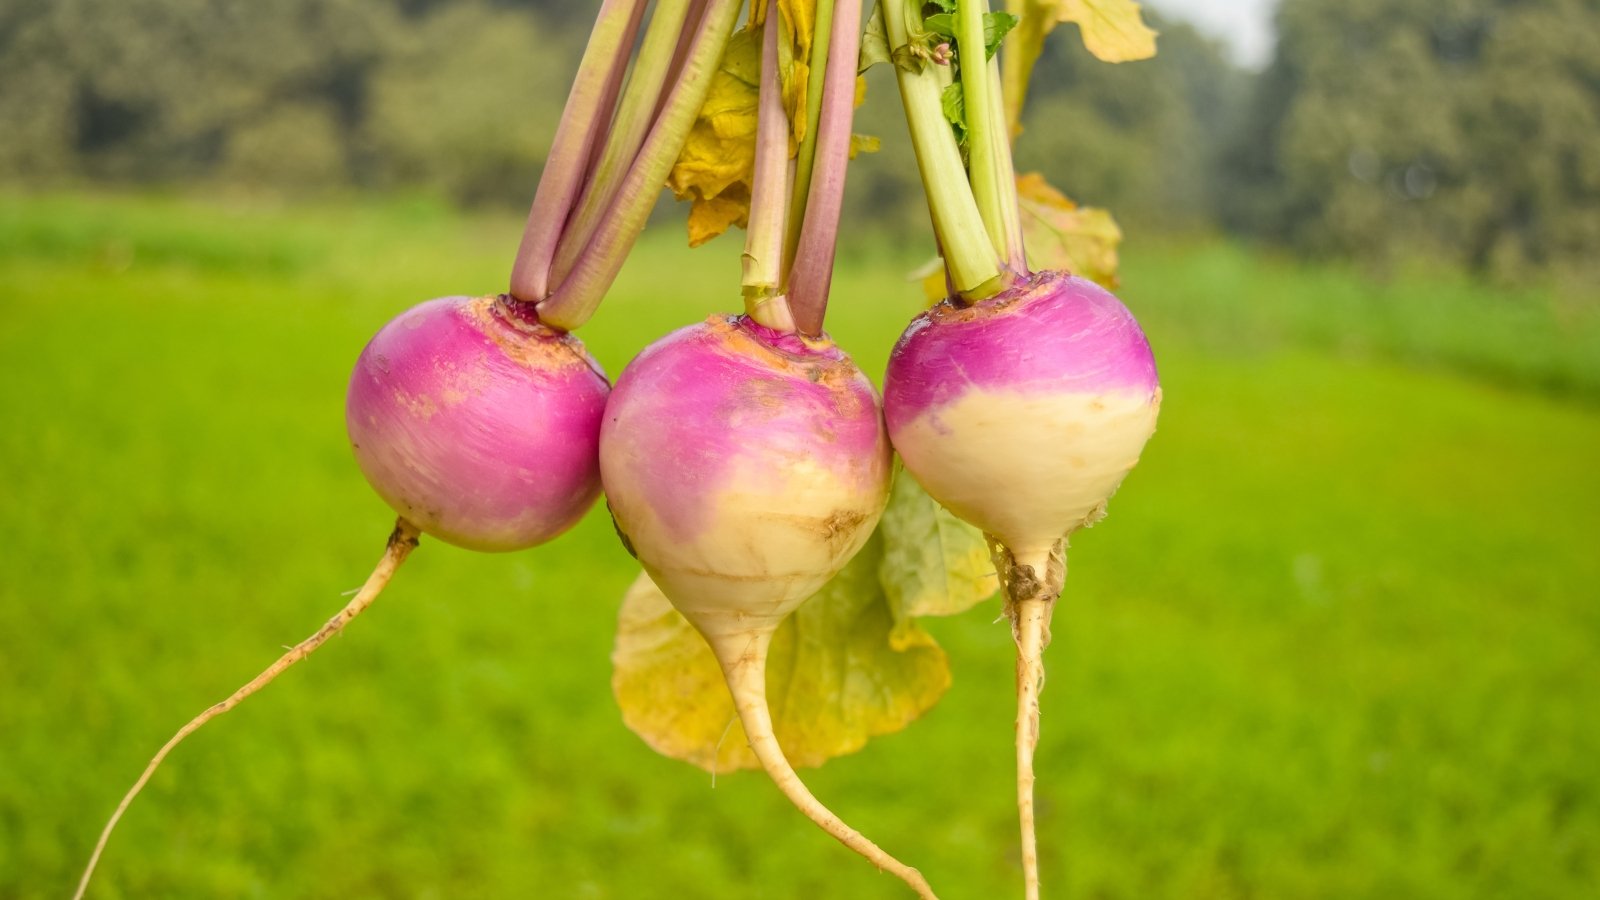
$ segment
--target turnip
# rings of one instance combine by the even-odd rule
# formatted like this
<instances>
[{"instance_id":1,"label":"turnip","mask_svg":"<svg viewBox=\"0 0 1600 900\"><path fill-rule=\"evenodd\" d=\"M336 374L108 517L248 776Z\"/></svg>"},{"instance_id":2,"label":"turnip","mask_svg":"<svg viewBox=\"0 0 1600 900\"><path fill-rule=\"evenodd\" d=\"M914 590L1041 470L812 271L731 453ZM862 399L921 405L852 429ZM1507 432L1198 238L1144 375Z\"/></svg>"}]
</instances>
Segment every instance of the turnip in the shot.
<instances>
[{"instance_id":1,"label":"turnip","mask_svg":"<svg viewBox=\"0 0 1600 900\"><path fill-rule=\"evenodd\" d=\"M357 461L374 489L400 515L376 569L344 609L254 679L183 726L156 754L112 814L92 853L74 896L82 898L113 828L174 746L303 659L371 605L424 534L471 550L516 551L550 541L576 523L599 495L598 439L609 384L580 341L565 332L587 321L610 284L656 199L642 184L659 185L666 175L660 157L676 155L706 94L739 5L735 0L708 0L686 24L687 3L677 2L652 19L646 42L656 60L677 61L677 78L664 96L658 70L630 83L617 118L613 109L645 5L644 0L606 0L597 20L536 196L507 295L441 298L419 305L386 324L360 354L347 394L347 426ZM579 197L608 197L604 215L575 242L578 269L553 280L549 266ZM589 164L605 147L610 167L597 179Z\"/></svg>"},{"instance_id":2,"label":"turnip","mask_svg":"<svg viewBox=\"0 0 1600 900\"><path fill-rule=\"evenodd\" d=\"M1033 759L1039 732L1039 694L1051 614L1064 582L1067 537L1104 516L1107 502L1136 462L1155 426L1161 396L1153 356L1138 323L1118 299L1091 282L1057 271L1028 272L998 74L988 35L1004 33L982 0L954 0L955 13L924 21L920 2L884 0L886 35L897 64L897 75L953 296L914 320L894 348L885 381L885 411L890 438L908 470L941 505L988 534L1018 652L1016 745L1017 791L1026 897L1039 897ZM928 44L955 39L957 72L949 78L936 65L949 59ZM953 93L961 103L940 102Z\"/></svg>"},{"instance_id":3,"label":"turnip","mask_svg":"<svg viewBox=\"0 0 1600 900\"><path fill-rule=\"evenodd\" d=\"M888 499L892 459L876 391L859 369L822 331L847 159L858 40L859 2L839 0L834 8L821 103L816 168L798 202L805 205L792 268L783 266L788 130L778 93L776 4L766 11L761 66L757 147L744 275L747 316L717 316L673 333L648 347L621 374L606 411L600 450L602 480L618 533L665 596L706 639L722 670L754 754L780 790L821 828L928 897L934 896L920 873L896 860L824 807L799 780L774 736L766 694L766 666L771 639L781 621L843 568L870 536Z\"/></svg>"}]
</instances>

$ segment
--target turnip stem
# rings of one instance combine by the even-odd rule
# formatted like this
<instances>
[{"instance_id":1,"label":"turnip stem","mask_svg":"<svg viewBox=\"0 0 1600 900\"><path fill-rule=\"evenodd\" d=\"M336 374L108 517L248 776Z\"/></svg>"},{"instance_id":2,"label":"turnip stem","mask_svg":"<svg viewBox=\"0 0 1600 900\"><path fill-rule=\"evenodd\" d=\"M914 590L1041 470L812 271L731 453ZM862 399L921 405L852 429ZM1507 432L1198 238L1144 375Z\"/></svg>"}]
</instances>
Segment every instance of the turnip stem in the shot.
<instances>
[{"instance_id":1,"label":"turnip stem","mask_svg":"<svg viewBox=\"0 0 1600 900\"><path fill-rule=\"evenodd\" d=\"M1001 166L996 145L1004 140L996 110L991 106L994 96L989 85L991 70L985 55L984 17L989 5L983 0L958 0L956 18L957 39L960 51L959 64L968 140L968 171L973 193L992 245L997 252L1003 252L1006 245L1003 199L1006 190L1015 191L1014 185L1001 184L999 172Z\"/></svg>"},{"instance_id":2,"label":"turnip stem","mask_svg":"<svg viewBox=\"0 0 1600 900\"><path fill-rule=\"evenodd\" d=\"M558 290L538 302L540 320L551 327L570 331L589 319L620 270L630 247L639 235L709 91L743 0L709 0L689 53L670 92L664 110L656 120L600 224Z\"/></svg>"},{"instance_id":3,"label":"turnip stem","mask_svg":"<svg viewBox=\"0 0 1600 900\"><path fill-rule=\"evenodd\" d=\"M817 0L813 21L812 43L808 60L808 78L803 110L806 125L796 150L793 192L788 215L787 243L785 247L784 266L785 274L791 270L797 250L814 168L827 60L829 56L835 0Z\"/></svg>"},{"instance_id":4,"label":"turnip stem","mask_svg":"<svg viewBox=\"0 0 1600 900\"><path fill-rule=\"evenodd\" d=\"M1049 628L1053 607L1061 592L1065 575L1064 541L1043 552L1013 554L995 542L990 546L1006 595L1006 613L1010 619L1017 651L1016 678L1017 711L1016 728L1017 801L1026 900L1038 900L1040 894L1034 796L1034 757L1040 734L1040 696L1045 676L1042 654L1050 639Z\"/></svg>"},{"instance_id":5,"label":"turnip stem","mask_svg":"<svg viewBox=\"0 0 1600 900\"><path fill-rule=\"evenodd\" d=\"M772 781L797 808L826 832L883 870L900 878L926 900L937 900L929 884L918 870L900 862L846 823L814 797L791 766L776 739L766 696L766 667L773 629L767 629L751 634L738 634L709 641L721 666L752 751Z\"/></svg>"},{"instance_id":6,"label":"turnip stem","mask_svg":"<svg viewBox=\"0 0 1600 900\"><path fill-rule=\"evenodd\" d=\"M589 177L577 206L557 245L549 276L550 285L557 288L593 234L616 192L621 177L632 164L656 115L659 97L665 93L666 77L683 32L690 0L657 0L614 121L605 142L603 154Z\"/></svg>"},{"instance_id":7,"label":"turnip stem","mask_svg":"<svg viewBox=\"0 0 1600 900\"><path fill-rule=\"evenodd\" d=\"M680 77L683 66L692 47L705 13L707 0L690 0L690 4L665 80L664 84L676 84ZM669 98L669 92L663 90L658 97L652 120L659 117Z\"/></svg>"},{"instance_id":8,"label":"turnip stem","mask_svg":"<svg viewBox=\"0 0 1600 900\"><path fill-rule=\"evenodd\" d=\"M794 331L794 323L785 301L781 306L777 302L782 279L785 238L785 215L788 198L788 119L782 104L778 62L778 39L779 21L776 0L768 0L761 54L757 135L749 222L744 250L742 280L748 314L761 324L784 331Z\"/></svg>"},{"instance_id":9,"label":"turnip stem","mask_svg":"<svg viewBox=\"0 0 1600 900\"><path fill-rule=\"evenodd\" d=\"M604 0L578 69L533 201L511 274L509 293L518 299L536 303L548 294L550 265L559 240L584 183L594 146L610 124L616 87L623 75L646 0Z\"/></svg>"},{"instance_id":10,"label":"turnip stem","mask_svg":"<svg viewBox=\"0 0 1600 900\"><path fill-rule=\"evenodd\" d=\"M1016 185L1015 167L1011 146L1010 130L1000 135L997 125L994 129L996 135L992 148L996 166L996 175L1001 188L997 196L999 210L998 216L1001 238L1000 249L1011 272L1020 276L1029 272L1023 233L1022 216ZM1003 90L999 59L989 61L991 76L988 80L991 100L989 108L997 116L1004 107Z\"/></svg>"},{"instance_id":11,"label":"turnip stem","mask_svg":"<svg viewBox=\"0 0 1600 900\"><path fill-rule=\"evenodd\" d=\"M305 658L370 606L387 585L398 568L417 545L420 531L404 518L399 518L388 540L384 554L368 579L345 607L314 634L291 649L260 674L222 701L208 708L185 725L159 749L137 780L118 805L100 835L74 895L74 900L83 899L93 873L112 832L125 812L169 753L188 736L213 719L231 710L247 697L264 687L293 665Z\"/></svg>"},{"instance_id":12,"label":"turnip stem","mask_svg":"<svg viewBox=\"0 0 1600 900\"><path fill-rule=\"evenodd\" d=\"M942 111L940 67L927 63L918 70L897 64L896 75L936 235L946 255L945 260L951 279L962 296L974 300L990 296L1004 288L999 256L991 242L971 188L956 140ZM921 21L921 4L905 0L883 0L885 25L891 47L897 53L909 45L909 23Z\"/></svg>"},{"instance_id":13,"label":"turnip stem","mask_svg":"<svg viewBox=\"0 0 1600 900\"><path fill-rule=\"evenodd\" d=\"M836 0L817 130L817 158L807 196L803 222L787 292L799 332L816 337L822 333L833 270L850 149L860 37L860 0Z\"/></svg>"}]
</instances>

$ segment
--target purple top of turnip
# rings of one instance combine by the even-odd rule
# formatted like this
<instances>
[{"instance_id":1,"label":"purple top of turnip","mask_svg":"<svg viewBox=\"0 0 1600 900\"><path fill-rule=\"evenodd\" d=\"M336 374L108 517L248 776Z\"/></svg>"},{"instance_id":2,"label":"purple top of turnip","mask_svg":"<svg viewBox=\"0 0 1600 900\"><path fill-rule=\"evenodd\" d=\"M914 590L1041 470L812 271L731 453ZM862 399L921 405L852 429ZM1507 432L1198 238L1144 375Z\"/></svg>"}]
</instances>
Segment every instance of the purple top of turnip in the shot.
<instances>
[{"instance_id":1,"label":"purple top of turnip","mask_svg":"<svg viewBox=\"0 0 1600 900\"><path fill-rule=\"evenodd\" d=\"M347 425L358 462L373 487L396 511L433 536L472 550L515 550L542 543L573 526L599 495L598 433L609 387L603 374L576 338L529 322L492 297L449 297L423 303L393 320L364 348L352 377L347 402Z\"/></svg>"},{"instance_id":2,"label":"purple top of turnip","mask_svg":"<svg viewBox=\"0 0 1600 900\"><path fill-rule=\"evenodd\" d=\"M1089 280L1047 271L1032 275L1013 288L969 306L950 299L920 315L905 331L892 353L886 382L885 409L892 428L954 399L974 387L991 391L1104 393L1124 390L1151 393L1159 383L1150 346L1134 317L1116 297Z\"/></svg>"}]
</instances>

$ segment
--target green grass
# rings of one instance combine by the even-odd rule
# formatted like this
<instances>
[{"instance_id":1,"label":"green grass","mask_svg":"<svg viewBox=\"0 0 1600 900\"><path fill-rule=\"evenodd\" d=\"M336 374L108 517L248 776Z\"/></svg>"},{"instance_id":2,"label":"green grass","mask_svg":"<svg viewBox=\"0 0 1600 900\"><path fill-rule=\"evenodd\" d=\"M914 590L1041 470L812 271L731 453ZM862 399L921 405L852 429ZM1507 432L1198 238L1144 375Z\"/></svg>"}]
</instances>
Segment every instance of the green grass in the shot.
<instances>
[{"instance_id":1,"label":"green grass","mask_svg":"<svg viewBox=\"0 0 1600 900\"><path fill-rule=\"evenodd\" d=\"M1531 300L1420 280L1367 289L1356 277L1203 245L1150 248L1130 255L1124 291L1156 343L1167 393L1160 432L1103 525L1078 539L1051 650L1041 753L1041 837L1047 893L1056 898L1571 898L1600 880L1600 416L1582 383L1600 369L1591 334ZM343 384L361 343L400 308L438 294L497 290L517 235L512 219L461 219L420 204L281 209L240 201L10 196L0 199L0 897L64 897L114 801L171 730L323 622L375 562L392 517L361 482L342 435ZM709 776L653 754L622 727L610 696L608 655L618 598L635 571L600 513L550 548L486 557L427 542L370 614L306 664L178 749L125 820L102 865L93 897L903 897L905 892L808 825L757 775ZM1018 893L1011 777L1011 652L991 605L929 626L952 655L956 685L922 722L809 774L818 795L956 899ZM650 338L737 302L735 246L687 255L671 232L647 239L585 338L612 374ZM875 376L917 299L901 255L856 251L836 278L834 332Z\"/></svg>"}]
</instances>

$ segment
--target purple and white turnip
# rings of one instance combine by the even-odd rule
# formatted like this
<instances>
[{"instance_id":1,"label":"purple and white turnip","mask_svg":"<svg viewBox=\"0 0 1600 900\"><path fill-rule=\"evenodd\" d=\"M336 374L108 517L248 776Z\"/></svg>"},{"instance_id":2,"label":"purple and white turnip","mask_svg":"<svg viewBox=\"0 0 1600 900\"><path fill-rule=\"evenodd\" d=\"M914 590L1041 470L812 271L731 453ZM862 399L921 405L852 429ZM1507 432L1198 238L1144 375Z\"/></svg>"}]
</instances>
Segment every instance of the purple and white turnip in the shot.
<instances>
[{"instance_id":1,"label":"purple and white turnip","mask_svg":"<svg viewBox=\"0 0 1600 900\"><path fill-rule=\"evenodd\" d=\"M1104 517L1109 499L1135 464L1155 427L1162 395L1150 346L1130 312L1117 298L1091 282L1059 271L1029 272L998 67L987 51L988 4L982 0L955 0L955 11L940 22L956 39L955 73L938 72L949 54L931 56L922 5L908 0L884 0L886 34L895 59L934 58L935 63L896 65L897 77L952 295L911 322L893 351L885 380L885 412L891 440L910 474L949 511L985 532L1003 588L1017 650L1016 786L1026 898L1036 900L1040 893L1034 798L1034 754L1039 734L1039 695L1052 609L1064 585L1068 537ZM946 117L944 91L959 89L964 102L959 140Z\"/></svg>"},{"instance_id":2,"label":"purple and white turnip","mask_svg":"<svg viewBox=\"0 0 1600 900\"><path fill-rule=\"evenodd\" d=\"M720 666L754 755L781 791L819 827L929 899L935 894L918 871L891 856L820 803L799 779L776 739L766 693L767 653L780 623L842 569L869 538L888 500L892 459L877 392L859 368L822 332L838 228L855 85L859 19L858 0L839 0L835 6L818 118L815 171L790 184L787 120L779 98L776 3L769 4L764 25L752 207L743 270L746 316L715 316L655 341L623 370L607 408L600 449L604 490L618 533L668 600L705 638ZM790 193L801 210L791 266L785 264L785 204Z\"/></svg>"}]
</instances>

